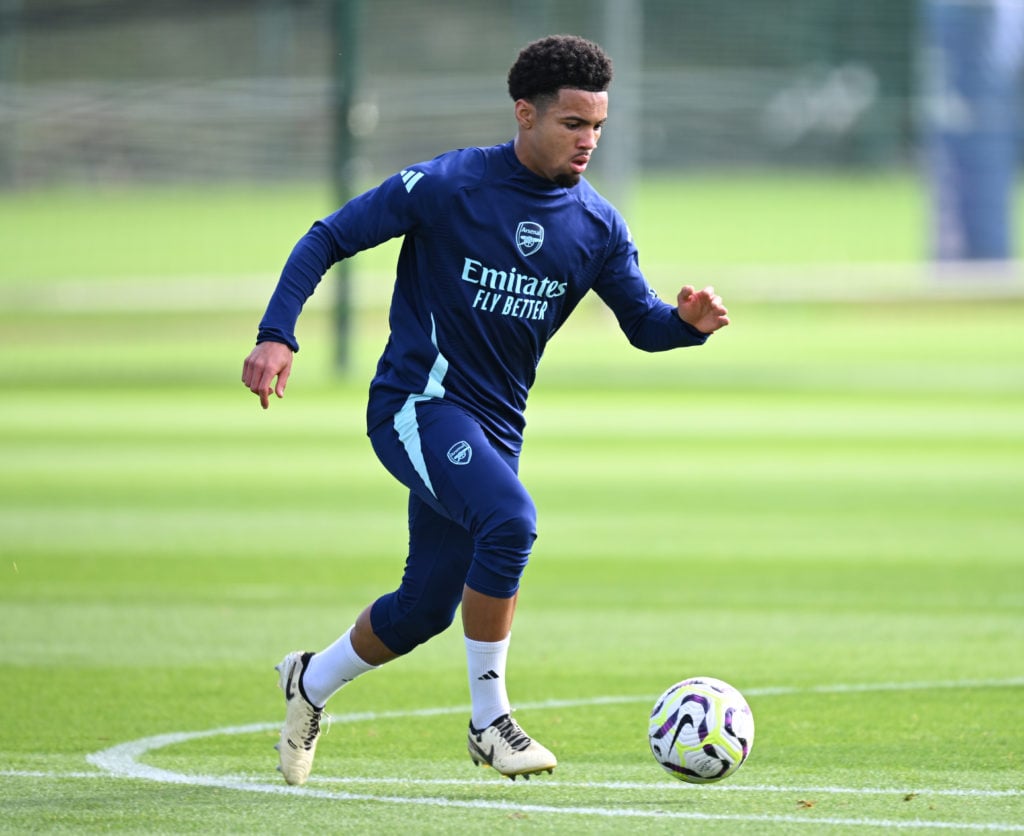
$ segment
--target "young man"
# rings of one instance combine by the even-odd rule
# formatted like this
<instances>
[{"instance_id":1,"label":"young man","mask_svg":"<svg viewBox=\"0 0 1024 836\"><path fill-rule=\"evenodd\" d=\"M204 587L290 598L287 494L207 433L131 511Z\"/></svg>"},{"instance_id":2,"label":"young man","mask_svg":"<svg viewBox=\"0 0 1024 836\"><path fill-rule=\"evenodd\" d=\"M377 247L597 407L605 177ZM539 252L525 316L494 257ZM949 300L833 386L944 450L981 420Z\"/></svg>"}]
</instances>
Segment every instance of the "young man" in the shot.
<instances>
[{"instance_id":1,"label":"young man","mask_svg":"<svg viewBox=\"0 0 1024 836\"><path fill-rule=\"evenodd\" d=\"M278 667L288 709L279 744L280 769L289 784L302 784L310 773L324 705L333 694L356 677L406 653L449 627L461 603L472 708L467 741L470 758L512 778L554 769L557 758L511 719L505 677L510 632L521 578L536 535L534 503L517 476L527 394L546 343L590 289L610 307L632 344L648 352L701 344L728 321L726 308L712 289L682 288L673 307L657 298L639 271L636 249L622 217L582 178L605 124L612 67L600 46L574 36L555 36L526 45L507 74L518 130L513 141L492 147L457 150L401 171L313 226L292 251L260 326L257 344L244 363L242 380L267 409L271 393L283 397L297 343L293 332L301 308L331 264L397 236L404 236L390 311L390 334L369 390L367 433L382 464L409 489L409 552L399 588L369 604L346 633L320 653L291 652Z\"/></svg>"}]
</instances>

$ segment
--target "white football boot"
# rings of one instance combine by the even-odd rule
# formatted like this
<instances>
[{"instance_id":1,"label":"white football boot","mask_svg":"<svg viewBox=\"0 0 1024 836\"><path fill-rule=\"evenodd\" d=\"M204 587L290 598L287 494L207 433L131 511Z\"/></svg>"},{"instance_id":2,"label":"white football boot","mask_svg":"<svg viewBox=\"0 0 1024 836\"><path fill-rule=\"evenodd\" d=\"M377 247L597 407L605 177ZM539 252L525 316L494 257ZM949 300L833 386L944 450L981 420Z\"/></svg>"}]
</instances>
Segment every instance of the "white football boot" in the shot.
<instances>
[{"instance_id":1,"label":"white football boot","mask_svg":"<svg viewBox=\"0 0 1024 836\"><path fill-rule=\"evenodd\" d=\"M276 668L280 675L279 685L285 696L287 708L285 721L281 731L279 743L275 745L280 757L278 768L289 785L300 785L306 782L311 772L323 711L309 702L301 686L301 676L313 653L296 651L288 654Z\"/></svg>"},{"instance_id":2,"label":"white football boot","mask_svg":"<svg viewBox=\"0 0 1024 836\"><path fill-rule=\"evenodd\" d=\"M483 730L476 730L470 721L468 737L468 753L476 765L485 764L513 780L521 774L527 781L530 775L546 771L551 774L557 763L555 756L546 748L529 737L509 715L503 715Z\"/></svg>"}]
</instances>

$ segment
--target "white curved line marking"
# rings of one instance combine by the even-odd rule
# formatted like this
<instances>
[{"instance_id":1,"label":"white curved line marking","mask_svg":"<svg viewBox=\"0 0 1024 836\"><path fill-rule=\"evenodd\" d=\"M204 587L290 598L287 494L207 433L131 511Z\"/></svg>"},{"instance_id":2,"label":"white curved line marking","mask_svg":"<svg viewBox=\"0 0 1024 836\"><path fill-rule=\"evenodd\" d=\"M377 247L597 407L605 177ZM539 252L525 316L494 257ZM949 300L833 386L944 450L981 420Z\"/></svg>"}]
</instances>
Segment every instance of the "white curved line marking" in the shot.
<instances>
[{"instance_id":1,"label":"white curved line marking","mask_svg":"<svg viewBox=\"0 0 1024 836\"><path fill-rule=\"evenodd\" d=\"M279 729L279 723L261 723L195 732L167 733L120 744L87 756L87 761L110 776L193 786L204 786L267 794L300 795L315 798L467 809L482 809L619 818L649 818L700 821L762 822L780 824L833 825L999 832L1024 832L1024 825L1009 823L970 823L918 820L911 821L858 818L825 818L785 815L721 814L606 807L569 807L494 800L456 800L433 797L412 797L361 793L264 783L242 776L187 775L143 764L138 759L146 753L172 745L215 736L259 733ZM1024 678L1001 680L972 680L951 682L887 683L751 689L744 691L748 697L816 693L834 693L944 689L983 687L1016 687L1024 685ZM927 789L909 790L874 788L750 786L727 784L702 788L713 791L842 793L849 794L906 794L1001 797L1022 795L1020 790ZM454 781L413 779L321 778L316 783L424 786L496 784L492 781ZM364 720L465 713L468 706L385 712L369 712L339 716L334 722L358 722ZM611 696L573 700L549 700L521 705L525 710L650 701L650 696ZM538 782L539 786L611 789L666 789L664 783L590 782L561 783L554 780Z\"/></svg>"}]
</instances>

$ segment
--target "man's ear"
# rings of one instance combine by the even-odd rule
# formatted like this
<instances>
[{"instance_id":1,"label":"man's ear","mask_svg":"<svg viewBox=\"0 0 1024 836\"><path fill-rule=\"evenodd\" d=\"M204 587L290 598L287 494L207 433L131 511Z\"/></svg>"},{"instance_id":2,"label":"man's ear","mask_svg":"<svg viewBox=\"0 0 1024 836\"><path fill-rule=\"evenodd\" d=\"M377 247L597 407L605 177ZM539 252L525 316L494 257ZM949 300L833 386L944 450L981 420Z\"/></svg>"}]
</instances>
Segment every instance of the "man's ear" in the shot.
<instances>
[{"instance_id":1,"label":"man's ear","mask_svg":"<svg viewBox=\"0 0 1024 836\"><path fill-rule=\"evenodd\" d=\"M525 99L518 99L515 103L514 113L519 127L525 130L532 128L536 120L537 112L535 106Z\"/></svg>"}]
</instances>

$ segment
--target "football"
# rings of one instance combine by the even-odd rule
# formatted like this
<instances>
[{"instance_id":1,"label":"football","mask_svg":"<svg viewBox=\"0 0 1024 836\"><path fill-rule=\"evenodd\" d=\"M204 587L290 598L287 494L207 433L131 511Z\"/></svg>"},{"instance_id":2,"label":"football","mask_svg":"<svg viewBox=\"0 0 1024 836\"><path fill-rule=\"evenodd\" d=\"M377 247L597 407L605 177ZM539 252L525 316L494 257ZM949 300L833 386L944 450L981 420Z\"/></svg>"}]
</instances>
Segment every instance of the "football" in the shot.
<instances>
[{"instance_id":1,"label":"football","mask_svg":"<svg viewBox=\"0 0 1024 836\"><path fill-rule=\"evenodd\" d=\"M654 757L665 770L678 779L691 783L708 783L721 780L733 774L749 756L754 738L754 719L747 702L738 690L723 681L707 677L696 677L683 680L671 686L656 701L650 715L649 730L649 744Z\"/></svg>"}]
</instances>

